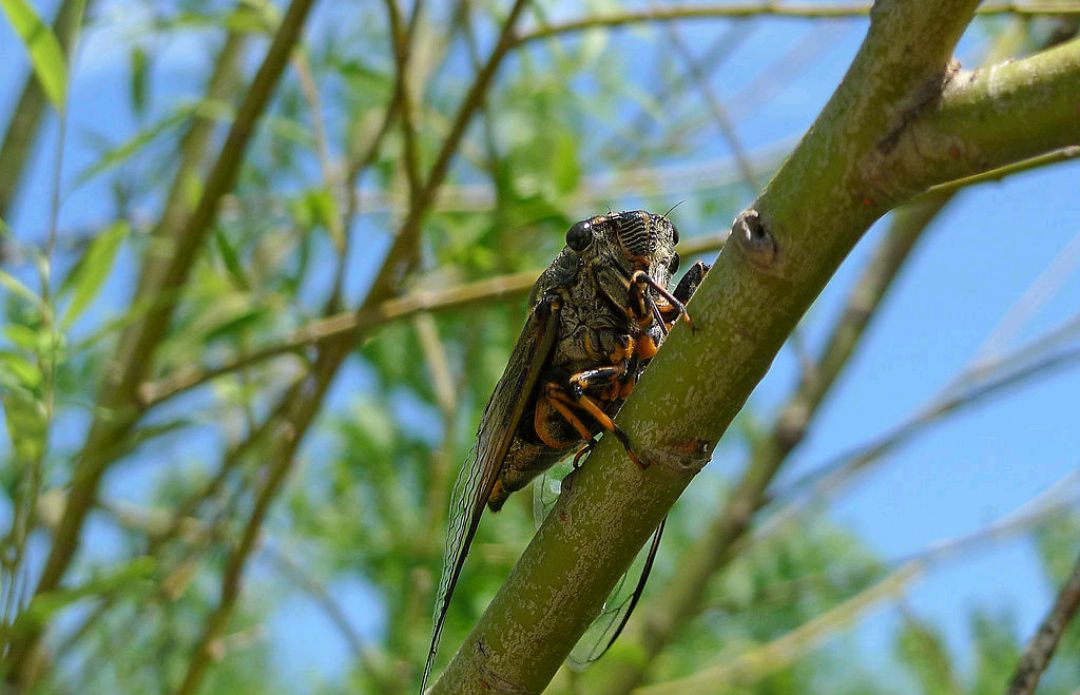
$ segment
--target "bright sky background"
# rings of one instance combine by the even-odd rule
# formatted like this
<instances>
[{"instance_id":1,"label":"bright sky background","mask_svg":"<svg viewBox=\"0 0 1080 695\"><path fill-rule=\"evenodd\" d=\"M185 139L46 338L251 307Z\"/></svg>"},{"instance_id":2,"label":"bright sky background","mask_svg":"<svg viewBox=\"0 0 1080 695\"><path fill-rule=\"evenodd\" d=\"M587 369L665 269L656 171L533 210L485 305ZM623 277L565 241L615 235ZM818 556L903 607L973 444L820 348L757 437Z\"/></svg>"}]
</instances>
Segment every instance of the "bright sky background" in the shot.
<instances>
[{"instance_id":1,"label":"bright sky background","mask_svg":"<svg viewBox=\"0 0 1080 695\"><path fill-rule=\"evenodd\" d=\"M1007 345L1012 348L1067 319L1080 309L1080 183L1080 161L1018 176L964 193L935 223L903 273L789 473L803 472L903 421L935 395L969 361L1004 315L1056 258L1063 267L1053 293ZM1078 467L1080 443L1077 409L1080 368L1055 373L938 426L864 477L831 507L833 518L851 528L885 559L899 561L938 541L969 533L1012 511ZM90 230L109 218L109 198L100 183L71 190L75 174L97 157L89 132L120 142L138 128L127 107L128 72L123 17L134 3L100 0L95 16L119 18L120 29L95 29L82 41L72 87L60 230ZM1030 635L1051 599L1029 541L1021 538L994 544L935 568L909 593L908 604L918 614L946 628L950 647L966 656L968 610L975 606L1003 607L1013 612L1020 635ZM831 48L800 77L736 127L744 146L751 152L799 136L809 125L857 49L866 22L854 20L835 23ZM299 595L279 606L269 633L283 660L297 675L317 673L332 679L347 655L336 635L306 599ZM155 60L151 119L197 91L209 54L200 41L163 45ZM804 37L811 27L806 21L764 21L716 75L713 84L721 98L735 95L772 51ZM38 149L32 181L10 223L21 239L42 239L47 223L47 204L56 140L56 119L51 115ZM885 226L877 224L812 310L808 338L818 338ZM21 47L4 21L0 21L0 123L5 123L28 66ZM352 580L331 587L363 633L373 634L382 624L366 588ZM134 499L163 470L145 459L119 467L108 479L110 494ZM760 413L784 397L795 373L795 357L786 350L751 401ZM886 608L866 620L856 634L868 656L887 654L896 612ZM100 312L117 311L126 303L131 284L129 263L112 279ZM207 436L171 440L176 449L155 452L167 462L217 448ZM351 368L336 382L331 402L345 405L364 381L358 369ZM686 24L683 32L691 46L703 47L717 24ZM731 153L718 137L696 154L702 161ZM673 97L673 109L703 108L696 90ZM612 34L615 45L632 45L648 34L626 31ZM960 51L966 65L974 60L969 39ZM374 265L379 258L356 258L357 268ZM54 1L33 3L48 17ZM84 423L72 422L72 440L77 440ZM682 228L684 237L715 230ZM736 461L716 461L713 465L728 471ZM328 20L325 1L315 23ZM104 532L97 526L98 539L108 548Z\"/></svg>"}]
</instances>

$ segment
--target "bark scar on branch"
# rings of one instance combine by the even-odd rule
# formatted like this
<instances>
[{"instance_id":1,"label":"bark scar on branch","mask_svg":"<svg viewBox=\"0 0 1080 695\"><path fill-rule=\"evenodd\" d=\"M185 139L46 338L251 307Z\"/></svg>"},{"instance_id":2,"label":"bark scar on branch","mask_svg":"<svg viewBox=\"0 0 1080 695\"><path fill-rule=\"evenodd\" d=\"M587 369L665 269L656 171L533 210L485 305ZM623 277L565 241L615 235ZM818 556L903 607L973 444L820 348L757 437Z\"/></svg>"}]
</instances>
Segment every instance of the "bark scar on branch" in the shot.
<instances>
[{"instance_id":1,"label":"bark scar on branch","mask_svg":"<svg viewBox=\"0 0 1080 695\"><path fill-rule=\"evenodd\" d=\"M906 198L913 192L903 182L909 178L906 173L907 169L916 167L924 157L913 125L920 116L938 105L950 84L962 72L960 63L952 59L941 72L913 91L905 104L900 104L895 117L896 124L882 136L867 154L863 177L870 190L863 195L863 204L868 206L883 205L890 206L893 202Z\"/></svg>"},{"instance_id":2,"label":"bark scar on branch","mask_svg":"<svg viewBox=\"0 0 1080 695\"><path fill-rule=\"evenodd\" d=\"M743 256L752 266L765 273L777 277L784 277L779 244L758 210L749 207L734 220L732 227L732 237L735 241L735 247L741 251Z\"/></svg>"}]
</instances>

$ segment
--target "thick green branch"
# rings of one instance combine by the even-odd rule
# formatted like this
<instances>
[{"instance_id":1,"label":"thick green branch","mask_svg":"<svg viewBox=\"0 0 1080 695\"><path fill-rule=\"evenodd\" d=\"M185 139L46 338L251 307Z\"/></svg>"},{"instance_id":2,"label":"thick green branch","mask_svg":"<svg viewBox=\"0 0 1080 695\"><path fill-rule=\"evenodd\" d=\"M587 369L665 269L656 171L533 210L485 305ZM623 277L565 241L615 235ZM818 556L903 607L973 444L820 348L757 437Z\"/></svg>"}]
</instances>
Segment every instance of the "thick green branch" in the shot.
<instances>
[{"instance_id":1,"label":"thick green branch","mask_svg":"<svg viewBox=\"0 0 1080 695\"><path fill-rule=\"evenodd\" d=\"M759 507L773 478L803 439L821 403L843 371L897 275L928 226L952 196L940 194L900 210L857 283L814 364L804 374L796 390L780 410L768 437L755 446L741 478L735 485L726 505L677 563L681 569L664 588L663 594L649 602L648 608L607 663L599 664L598 692L612 694L629 692L644 680L652 662L702 604L710 579L734 557L735 551L750 529L751 514Z\"/></svg>"},{"instance_id":2,"label":"thick green branch","mask_svg":"<svg viewBox=\"0 0 1080 695\"><path fill-rule=\"evenodd\" d=\"M963 70L951 75L942 95L887 136L866 161L866 174L872 185L867 194L892 199L929 186L972 175L1080 143L1080 37L1020 60L1007 61L969 72Z\"/></svg>"},{"instance_id":3,"label":"thick green branch","mask_svg":"<svg viewBox=\"0 0 1080 695\"><path fill-rule=\"evenodd\" d=\"M692 303L699 332L677 328L621 413L620 421L651 468L644 472L631 465L615 442L602 442L548 518L508 579L435 687L435 692L538 692L543 689L644 542L697 471L707 462L710 452L762 376L794 326L854 244L885 208L865 201L863 163L884 135L902 127L940 88L953 47L972 16L977 3L970 0L877 3L872 14L869 33L845 79L809 133L755 205L755 210L737 220L732 237Z\"/></svg>"}]
</instances>

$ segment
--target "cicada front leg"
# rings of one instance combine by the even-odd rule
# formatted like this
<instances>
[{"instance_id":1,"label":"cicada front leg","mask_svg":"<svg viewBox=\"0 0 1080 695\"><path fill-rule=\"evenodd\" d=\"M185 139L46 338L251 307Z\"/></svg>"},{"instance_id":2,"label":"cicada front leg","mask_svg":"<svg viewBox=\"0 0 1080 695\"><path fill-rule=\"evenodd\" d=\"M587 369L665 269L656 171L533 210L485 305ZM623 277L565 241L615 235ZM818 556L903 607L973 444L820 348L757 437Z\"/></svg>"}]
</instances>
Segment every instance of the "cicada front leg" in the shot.
<instances>
[{"instance_id":1,"label":"cicada front leg","mask_svg":"<svg viewBox=\"0 0 1080 695\"><path fill-rule=\"evenodd\" d=\"M681 316L695 332L696 328L683 302L644 271L639 270L632 275L629 290L629 311L643 328L647 328L655 318L661 328L662 333L666 335L673 324ZM650 288L660 296L655 300L649 292Z\"/></svg>"}]
</instances>

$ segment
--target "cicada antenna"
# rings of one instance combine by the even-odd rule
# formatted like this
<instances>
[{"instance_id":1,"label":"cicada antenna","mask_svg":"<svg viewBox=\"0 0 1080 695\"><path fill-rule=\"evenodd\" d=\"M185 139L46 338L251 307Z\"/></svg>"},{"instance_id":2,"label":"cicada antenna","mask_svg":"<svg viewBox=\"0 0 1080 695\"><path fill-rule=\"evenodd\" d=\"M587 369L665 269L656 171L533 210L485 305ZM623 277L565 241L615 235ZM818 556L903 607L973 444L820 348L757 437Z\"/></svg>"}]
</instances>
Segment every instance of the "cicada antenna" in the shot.
<instances>
[{"instance_id":1,"label":"cicada antenna","mask_svg":"<svg viewBox=\"0 0 1080 695\"><path fill-rule=\"evenodd\" d=\"M666 218L673 211L685 202L686 202L686 198L678 202L674 205L666 212L662 215Z\"/></svg>"}]
</instances>

